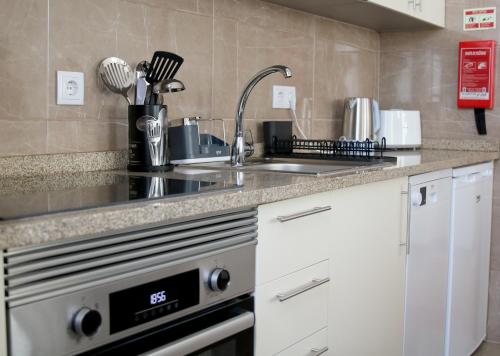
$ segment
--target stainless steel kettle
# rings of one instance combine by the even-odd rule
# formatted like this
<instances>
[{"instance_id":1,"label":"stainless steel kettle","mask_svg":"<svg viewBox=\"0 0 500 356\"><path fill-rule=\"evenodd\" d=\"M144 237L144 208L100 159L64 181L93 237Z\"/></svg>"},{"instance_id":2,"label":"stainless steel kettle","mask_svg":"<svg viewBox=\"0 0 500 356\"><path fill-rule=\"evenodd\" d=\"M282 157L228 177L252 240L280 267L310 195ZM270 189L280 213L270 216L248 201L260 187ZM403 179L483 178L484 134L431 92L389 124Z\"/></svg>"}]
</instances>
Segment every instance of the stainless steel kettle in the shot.
<instances>
[{"instance_id":1,"label":"stainless steel kettle","mask_svg":"<svg viewBox=\"0 0 500 356\"><path fill-rule=\"evenodd\" d=\"M372 140L376 140L376 134L380 129L380 114L379 105L377 101L371 98L352 97L345 100L344 113L343 134L342 138L358 141Z\"/></svg>"}]
</instances>

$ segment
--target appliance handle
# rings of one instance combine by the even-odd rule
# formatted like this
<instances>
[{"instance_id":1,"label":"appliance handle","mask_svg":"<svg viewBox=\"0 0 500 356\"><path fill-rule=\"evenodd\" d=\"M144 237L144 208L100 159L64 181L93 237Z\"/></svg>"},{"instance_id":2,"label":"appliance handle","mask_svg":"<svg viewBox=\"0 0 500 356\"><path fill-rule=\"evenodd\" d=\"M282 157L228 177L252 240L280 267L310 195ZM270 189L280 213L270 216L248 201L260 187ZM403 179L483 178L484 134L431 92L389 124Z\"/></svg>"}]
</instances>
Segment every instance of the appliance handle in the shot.
<instances>
[{"instance_id":1,"label":"appliance handle","mask_svg":"<svg viewBox=\"0 0 500 356\"><path fill-rule=\"evenodd\" d=\"M277 219L280 223L282 223L304 217L316 214L327 211L332 210L332 206L325 206L323 207L316 207L312 209L305 211L292 214L284 216L278 216Z\"/></svg>"},{"instance_id":2,"label":"appliance handle","mask_svg":"<svg viewBox=\"0 0 500 356\"><path fill-rule=\"evenodd\" d=\"M201 331L180 339L167 345L148 352L140 355L142 356L183 356L200 350L241 332L254 326L255 319L254 312L247 311L239 315Z\"/></svg>"},{"instance_id":3,"label":"appliance handle","mask_svg":"<svg viewBox=\"0 0 500 356\"><path fill-rule=\"evenodd\" d=\"M280 302L283 302L294 297L312 289L313 289L330 281L330 277L327 277L323 279L313 279L312 281L305 285L297 288L288 292L280 293L279 292L276 296Z\"/></svg>"},{"instance_id":4,"label":"appliance handle","mask_svg":"<svg viewBox=\"0 0 500 356\"><path fill-rule=\"evenodd\" d=\"M406 186L406 190L402 190L401 193L401 235L404 236L404 241L400 241L400 246L405 247L406 251L406 255L409 255L410 251L410 210L409 206L410 202L409 195L409 191L410 191L408 186Z\"/></svg>"},{"instance_id":5,"label":"appliance handle","mask_svg":"<svg viewBox=\"0 0 500 356\"><path fill-rule=\"evenodd\" d=\"M325 353L330 349L326 346L327 347L319 348L312 348L311 351L313 354L313 356L317 356L321 355Z\"/></svg>"}]
</instances>

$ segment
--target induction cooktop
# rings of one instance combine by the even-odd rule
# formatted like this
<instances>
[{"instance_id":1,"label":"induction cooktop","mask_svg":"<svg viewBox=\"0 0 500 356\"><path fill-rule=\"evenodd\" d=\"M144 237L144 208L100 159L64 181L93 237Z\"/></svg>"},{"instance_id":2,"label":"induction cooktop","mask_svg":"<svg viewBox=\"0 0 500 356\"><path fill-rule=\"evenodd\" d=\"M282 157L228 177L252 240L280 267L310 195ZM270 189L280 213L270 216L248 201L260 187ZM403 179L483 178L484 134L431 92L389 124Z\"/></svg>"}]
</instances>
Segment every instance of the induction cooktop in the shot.
<instances>
[{"instance_id":1,"label":"induction cooktop","mask_svg":"<svg viewBox=\"0 0 500 356\"><path fill-rule=\"evenodd\" d=\"M42 189L26 193L6 194L0 195L0 220L7 220L75 210L102 207L126 203L145 201L205 193L223 190L237 189L242 187L225 181L207 181L156 176L147 176L116 174L111 180L101 184L65 189Z\"/></svg>"}]
</instances>

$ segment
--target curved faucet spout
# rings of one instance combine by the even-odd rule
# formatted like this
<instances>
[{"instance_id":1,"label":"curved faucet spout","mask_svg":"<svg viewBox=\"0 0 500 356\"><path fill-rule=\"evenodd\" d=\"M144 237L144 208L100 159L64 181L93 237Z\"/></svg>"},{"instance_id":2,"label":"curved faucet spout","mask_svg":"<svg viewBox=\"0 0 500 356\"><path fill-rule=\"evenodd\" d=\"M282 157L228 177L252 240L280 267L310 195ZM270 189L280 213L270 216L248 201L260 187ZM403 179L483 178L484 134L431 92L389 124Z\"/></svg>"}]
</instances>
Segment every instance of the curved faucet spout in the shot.
<instances>
[{"instance_id":1,"label":"curved faucet spout","mask_svg":"<svg viewBox=\"0 0 500 356\"><path fill-rule=\"evenodd\" d=\"M235 120L235 134L231 149L231 165L236 167L244 165L246 151L245 148L245 144L243 134L243 117L247 101L253 89L259 81L260 81L265 77L273 73L279 72L286 78L292 77L292 72L290 68L282 65L275 65L264 69L257 73L248 83L242 93L239 100Z\"/></svg>"}]
</instances>

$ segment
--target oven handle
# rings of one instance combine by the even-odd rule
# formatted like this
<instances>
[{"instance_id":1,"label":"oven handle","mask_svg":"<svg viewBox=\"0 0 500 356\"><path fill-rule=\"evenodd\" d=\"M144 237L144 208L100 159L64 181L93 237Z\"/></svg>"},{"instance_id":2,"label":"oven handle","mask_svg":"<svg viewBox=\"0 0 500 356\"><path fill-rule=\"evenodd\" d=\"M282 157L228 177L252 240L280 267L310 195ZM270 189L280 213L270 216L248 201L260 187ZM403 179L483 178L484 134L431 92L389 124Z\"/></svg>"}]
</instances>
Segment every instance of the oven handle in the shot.
<instances>
[{"instance_id":1,"label":"oven handle","mask_svg":"<svg viewBox=\"0 0 500 356\"><path fill-rule=\"evenodd\" d=\"M247 311L239 315L201 331L188 336L173 342L167 345L142 354L141 356L181 356L195 352L200 350L217 342L237 334L254 326L255 318L253 312Z\"/></svg>"}]
</instances>

